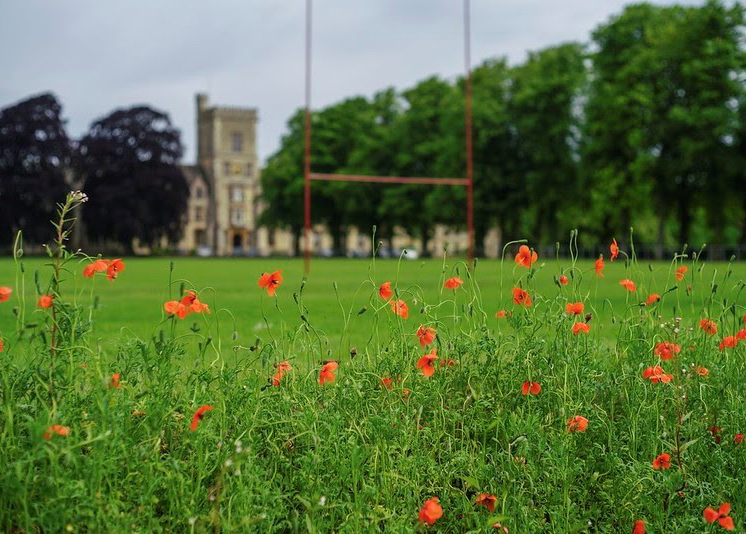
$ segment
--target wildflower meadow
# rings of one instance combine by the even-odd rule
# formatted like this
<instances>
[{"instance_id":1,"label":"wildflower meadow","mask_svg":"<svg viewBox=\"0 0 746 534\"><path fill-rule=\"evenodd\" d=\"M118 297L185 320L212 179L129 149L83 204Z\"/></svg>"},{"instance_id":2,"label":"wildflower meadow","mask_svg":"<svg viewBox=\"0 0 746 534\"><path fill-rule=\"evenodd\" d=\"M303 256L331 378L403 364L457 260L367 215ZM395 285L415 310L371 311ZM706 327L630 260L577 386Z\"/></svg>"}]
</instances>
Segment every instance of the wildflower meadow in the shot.
<instances>
[{"instance_id":1,"label":"wildflower meadow","mask_svg":"<svg viewBox=\"0 0 746 534\"><path fill-rule=\"evenodd\" d=\"M307 279L284 259L260 260L271 268L255 270L253 259L214 268L214 285L196 285L179 275L180 259L162 263L161 288L140 293L126 281L152 266L143 261L95 256L65 248L83 194L71 193L59 209L44 264L24 257L22 236L16 237L12 269L0 269L0 529L9 532L221 532L713 532L743 529L746 519L746 360L746 299L741 265L703 262L702 251L684 248L665 265L637 261L632 233L609 243L605 253L590 263L576 257L578 234L569 235L569 258L540 258L528 240L506 244L501 262L474 265L446 256L421 268L428 278L408 279L406 261L370 259L350 295L340 290L338 264L318 262ZM108 314L117 327L101 330L98 316ZM131 326L152 313L155 318L148 329ZM312 302L326 301L321 326ZM242 326L244 315L258 318L247 333ZM237 278L225 275L237 265L246 270ZM307 292L312 283L324 290L311 299ZM120 284L119 303L106 303Z\"/></svg>"}]
</instances>

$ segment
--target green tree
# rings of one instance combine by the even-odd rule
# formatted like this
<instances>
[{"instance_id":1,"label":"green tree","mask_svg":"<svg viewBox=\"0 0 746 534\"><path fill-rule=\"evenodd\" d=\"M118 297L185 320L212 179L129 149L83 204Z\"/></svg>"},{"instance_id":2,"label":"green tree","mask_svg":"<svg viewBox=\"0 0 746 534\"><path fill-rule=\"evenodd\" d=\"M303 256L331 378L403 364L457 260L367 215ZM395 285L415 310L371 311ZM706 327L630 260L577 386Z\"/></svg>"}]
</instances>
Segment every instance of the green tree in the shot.
<instances>
[{"instance_id":1,"label":"green tree","mask_svg":"<svg viewBox=\"0 0 746 534\"><path fill-rule=\"evenodd\" d=\"M649 51L652 46L652 29L660 19L660 8L644 4L629 7L620 15L595 30L592 37L597 50L593 57L593 71L585 113L583 147L583 200L588 207L583 216L581 225L603 242L614 235L625 235L634 217L649 208L650 182L638 164L638 158L646 156L643 146L644 132L652 126L651 105L653 100L650 70L653 66Z\"/></svg>"},{"instance_id":2,"label":"green tree","mask_svg":"<svg viewBox=\"0 0 746 534\"><path fill-rule=\"evenodd\" d=\"M740 81L744 64L739 35L744 26L741 6L728 8L713 0L700 7L657 7L645 4L630 7L593 33L598 50L594 57L593 81L586 111L586 142L585 163L593 213L601 219L601 237L606 239L616 232L625 233L633 218L646 210L654 211L658 220L658 251L662 251L669 222L675 219L678 230L677 241L686 244L690 239L694 213L699 207L709 206L709 217L716 241L723 240L722 202L730 186L728 169L733 157L737 123L736 103L742 92Z\"/></svg>"},{"instance_id":3,"label":"green tree","mask_svg":"<svg viewBox=\"0 0 746 534\"><path fill-rule=\"evenodd\" d=\"M472 71L472 96L474 207L474 219L475 255L480 256L485 253L484 239L490 228L497 227L499 232L510 239L520 234L521 214L526 204L525 182L519 172L515 128L512 123L508 105L511 77L510 69L504 59L486 61ZM439 164L444 173L454 176L465 176L465 145L464 82L462 77L443 106L445 135L449 139L444 143ZM451 207L453 212L447 213L446 222L463 227L465 216L465 192L463 188L449 190L443 189L435 190L432 197L437 205ZM501 247L499 242L493 253L498 253Z\"/></svg>"},{"instance_id":4,"label":"green tree","mask_svg":"<svg viewBox=\"0 0 746 534\"><path fill-rule=\"evenodd\" d=\"M580 207L579 168L580 118L579 107L581 92L586 79L583 47L574 42L529 53L527 61L513 69L509 102L510 123L515 127L516 144L520 173L525 182L526 194L530 201L524 208L531 215L530 237L534 243L555 242L565 235L567 229L560 222L574 226L578 223L572 219ZM561 220L564 213L569 221Z\"/></svg>"},{"instance_id":5,"label":"green tree","mask_svg":"<svg viewBox=\"0 0 746 534\"><path fill-rule=\"evenodd\" d=\"M436 77L432 77L418 83L414 87L403 92L404 110L392 124L392 174L400 176L423 177L444 177L444 170L440 164L441 154L448 139L444 134L442 107L452 89L447 82ZM424 256L429 255L428 244L432 235L433 225L441 220L439 207L428 201L428 197L433 194L433 186L408 184L389 187L383 191L380 207L379 217L405 229L411 235L419 235L421 242L421 251Z\"/></svg>"},{"instance_id":6,"label":"green tree","mask_svg":"<svg viewBox=\"0 0 746 534\"><path fill-rule=\"evenodd\" d=\"M303 196L304 190L303 160L304 156L304 110L298 110L287 122L288 133L282 136L279 150L269 157L261 176L261 200L263 208L260 216L259 223L270 228L288 228L293 236L293 254L300 255L300 240L304 226Z\"/></svg>"},{"instance_id":7,"label":"green tree","mask_svg":"<svg viewBox=\"0 0 746 534\"><path fill-rule=\"evenodd\" d=\"M357 150L366 144L374 123L375 113L370 103L364 97L354 97L328 107L314 114L312 170L318 173L359 173L359 168L351 162ZM334 182L314 182L312 192L312 198L315 220L324 222L329 230L333 240L334 255L346 255L346 237L349 227L373 215L372 206L376 206L376 189L356 183L332 181Z\"/></svg>"}]
</instances>

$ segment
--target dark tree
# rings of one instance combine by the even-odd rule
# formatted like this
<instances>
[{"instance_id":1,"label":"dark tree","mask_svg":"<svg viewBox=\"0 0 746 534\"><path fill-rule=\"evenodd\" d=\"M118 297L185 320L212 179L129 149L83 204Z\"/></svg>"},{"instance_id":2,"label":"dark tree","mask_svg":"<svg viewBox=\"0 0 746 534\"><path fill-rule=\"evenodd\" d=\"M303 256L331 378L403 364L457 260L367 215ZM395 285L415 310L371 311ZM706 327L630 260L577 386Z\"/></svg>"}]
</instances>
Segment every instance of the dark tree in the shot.
<instances>
[{"instance_id":1,"label":"dark tree","mask_svg":"<svg viewBox=\"0 0 746 534\"><path fill-rule=\"evenodd\" d=\"M186 214L189 193L187 181L177 164L183 153L179 130L172 126L167 114L144 106L116 111L93 124L78 146L75 165L78 176L85 182L84 191L90 197L83 212L83 220L88 237L92 240L120 243L127 251L131 250L135 238L143 244L154 245L164 236L172 243L181 238L183 221Z\"/></svg>"},{"instance_id":2,"label":"dark tree","mask_svg":"<svg viewBox=\"0 0 746 534\"><path fill-rule=\"evenodd\" d=\"M46 93L28 99L0 111L0 245L10 245L17 230L23 231L25 242L38 243L44 242L50 235L49 222L55 212L56 203L63 200L66 193L70 188L65 181L65 171L70 164L71 146L61 118L61 106L53 94Z\"/></svg>"}]
</instances>

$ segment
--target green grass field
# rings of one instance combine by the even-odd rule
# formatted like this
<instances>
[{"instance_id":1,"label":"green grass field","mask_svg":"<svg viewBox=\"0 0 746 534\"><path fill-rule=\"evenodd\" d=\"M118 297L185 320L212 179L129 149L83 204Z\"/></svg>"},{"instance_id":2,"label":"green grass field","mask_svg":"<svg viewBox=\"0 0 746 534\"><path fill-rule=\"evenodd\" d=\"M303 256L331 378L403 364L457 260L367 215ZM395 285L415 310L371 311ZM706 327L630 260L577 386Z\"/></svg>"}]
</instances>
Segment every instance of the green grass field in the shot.
<instances>
[{"instance_id":1,"label":"green grass field","mask_svg":"<svg viewBox=\"0 0 746 534\"><path fill-rule=\"evenodd\" d=\"M0 304L0 473L0 531L13 532L442 532L579 533L630 533L636 521L644 521L647 532L716 532L732 520L736 530L746 527L746 443L746 347L745 265L689 263L684 279L677 282L672 264L607 262L604 278L597 277L592 262L540 261L531 270L515 266L511 257L501 269L498 262L480 261L472 279L459 262L317 260L300 296L303 265L300 260L175 259L172 274L169 259L126 258L126 269L112 283L99 274L93 281L80 276L84 264L70 263L51 309L36 310L36 278L45 292L51 272L40 259L25 259L25 294L11 260L0 261L0 285L15 289L10 299ZM182 284L196 288L213 313L166 319L163 302L180 296ZM401 320L377 294L378 285L390 279L410 309L410 318ZM285 279L272 299L256 284L262 272L280 269ZM512 304L511 288L525 287L533 302L529 308ZM421 323L436 329L432 344L424 347L415 334ZM456 274L467 282L455 291L442 289L444 280ZM586 306L578 316L569 315L565 305L579 300ZM709 513L725 502L732 506L727 518ZM707 333L699 326L704 317L713 320L718 332ZM618 284L624 277L636 281L634 294ZM562 272L571 279L562 288L552 280ZM659 303L642 304L652 292L663 296ZM577 324L590 324L590 333L572 333ZM501 308L509 312L507 319L494 317ZM26 305L17 322L18 303Z\"/></svg>"},{"instance_id":2,"label":"green grass field","mask_svg":"<svg viewBox=\"0 0 746 534\"><path fill-rule=\"evenodd\" d=\"M214 312L218 309L219 333L212 329L212 335L220 338L223 348L253 345L257 337L266 338L268 324L271 331L298 329L303 321L292 293L299 293L304 275L302 259L280 259L125 258L126 269L113 283L98 275L93 282L80 276L84 263L70 270L70 289L81 306L97 306L92 333L106 349L113 349L121 338L137 337L147 340L163 328L163 303L177 296L183 284L198 291ZM422 321L416 301L434 302L449 297L450 291L442 289L444 278L457 275L466 279L464 262L455 260L430 259L426 260L315 259L302 295L309 319L327 343L330 350L345 353L353 346L360 350L368 345L375 333L386 336L390 325L383 320L374 331L373 308L383 306L373 288L387 280L397 281L402 296L411 306L408 322L414 331ZM645 300L649 293L664 294L667 289L679 288L664 298L664 307L669 311L682 306L691 311L704 303L711 282L734 286L740 280L746 280L746 264L731 265L732 274L725 280L729 266L725 263L706 264L688 273L687 280L677 285L670 262L642 262L629 272L622 261L606 262L603 280L596 277L592 261L579 261L572 272L584 276L579 291L573 294L565 287L563 296L577 300L582 296L593 297L595 335L608 339L614 336L613 314L622 314L626 307ZM475 273L480 299L488 318L487 324L493 332L506 324L493 316L497 310L512 308L512 281L524 273L508 258L503 267L502 286L500 261L480 260ZM570 273L571 260L549 260L540 263L532 283L536 292L550 299L561 292L554 279L562 272ZM38 295L34 282L36 271L43 286L47 283L52 271L47 259L33 258L23 260L26 270L26 307L33 314ZM256 284L260 274L282 269L284 280L275 299L267 297ZM11 258L0 259L0 285L15 286L15 268ZM636 299L617 284L618 280L631 275L640 286ZM178 327L187 332L195 324L204 332L206 325L200 316L190 316ZM15 328L14 316L0 313L0 333ZM458 305L466 305L475 296L463 290L456 292ZM694 298L687 298L684 288L693 285ZM453 307L439 312L442 318L453 314ZM746 295L739 294L739 303L746 304ZM92 283L97 299L91 301ZM16 304L16 295L10 302Z\"/></svg>"}]
</instances>

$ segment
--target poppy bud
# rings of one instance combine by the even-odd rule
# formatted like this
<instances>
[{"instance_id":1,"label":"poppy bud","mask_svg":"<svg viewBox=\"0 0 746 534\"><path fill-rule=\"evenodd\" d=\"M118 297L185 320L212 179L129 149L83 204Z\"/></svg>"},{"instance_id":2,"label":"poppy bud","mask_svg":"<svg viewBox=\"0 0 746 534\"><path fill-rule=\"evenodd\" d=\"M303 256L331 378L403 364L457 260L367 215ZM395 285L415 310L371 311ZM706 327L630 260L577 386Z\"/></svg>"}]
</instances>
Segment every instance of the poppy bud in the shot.
<instances>
[{"instance_id":1,"label":"poppy bud","mask_svg":"<svg viewBox=\"0 0 746 534\"><path fill-rule=\"evenodd\" d=\"M593 314L589 313L585 316L585 322L588 323L592 319L592 315Z\"/></svg>"},{"instance_id":2,"label":"poppy bud","mask_svg":"<svg viewBox=\"0 0 746 534\"><path fill-rule=\"evenodd\" d=\"M357 355L357 351L356 347L354 347L350 350L350 354L351 358L353 358Z\"/></svg>"}]
</instances>

